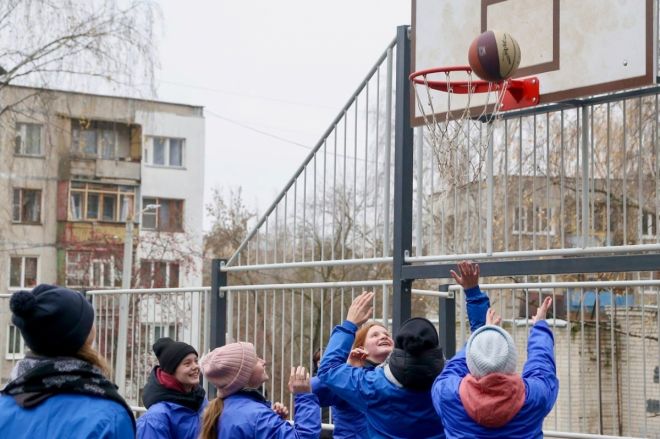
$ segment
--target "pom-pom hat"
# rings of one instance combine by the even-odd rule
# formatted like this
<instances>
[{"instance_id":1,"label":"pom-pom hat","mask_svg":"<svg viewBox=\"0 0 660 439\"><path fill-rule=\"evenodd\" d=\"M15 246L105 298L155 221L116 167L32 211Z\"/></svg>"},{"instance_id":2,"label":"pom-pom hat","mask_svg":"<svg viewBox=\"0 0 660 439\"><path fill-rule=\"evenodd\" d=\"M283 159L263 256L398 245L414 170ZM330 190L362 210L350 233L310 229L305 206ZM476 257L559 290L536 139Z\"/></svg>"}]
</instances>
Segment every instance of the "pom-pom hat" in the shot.
<instances>
[{"instance_id":1,"label":"pom-pom hat","mask_svg":"<svg viewBox=\"0 0 660 439\"><path fill-rule=\"evenodd\" d=\"M19 291L13 294L10 300L10 308L12 312L12 322L19 330L28 347L37 354L48 356L66 356L75 354L84 344L88 337L94 322L94 311L89 301L79 292L54 285L40 284L31 291Z\"/></svg>"}]
</instances>

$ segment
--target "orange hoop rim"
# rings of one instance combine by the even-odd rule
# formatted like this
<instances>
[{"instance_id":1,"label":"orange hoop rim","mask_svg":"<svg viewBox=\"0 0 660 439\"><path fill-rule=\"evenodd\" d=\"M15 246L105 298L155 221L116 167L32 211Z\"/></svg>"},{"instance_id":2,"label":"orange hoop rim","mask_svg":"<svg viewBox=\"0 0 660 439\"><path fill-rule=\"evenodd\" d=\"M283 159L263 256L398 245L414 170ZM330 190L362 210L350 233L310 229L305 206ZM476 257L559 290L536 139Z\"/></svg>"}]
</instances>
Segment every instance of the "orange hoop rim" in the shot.
<instances>
[{"instance_id":1,"label":"orange hoop rim","mask_svg":"<svg viewBox=\"0 0 660 439\"><path fill-rule=\"evenodd\" d=\"M486 93L490 91L496 91L501 89L506 85L507 88L518 85L522 85L522 81L518 80L510 79L494 82L478 79L471 81L433 80L425 79L426 76L431 74L457 72L462 71L470 75L474 70L469 66L451 66L449 67L436 67L417 71L410 74L409 79L415 83L421 85L426 85L435 90L447 92L451 91L455 93L465 94L470 93Z\"/></svg>"},{"instance_id":2,"label":"orange hoop rim","mask_svg":"<svg viewBox=\"0 0 660 439\"><path fill-rule=\"evenodd\" d=\"M417 71L410 74L409 79L415 84L424 85L431 89L443 92L461 94L484 93L504 90L502 110L507 110L532 106L540 104L539 85L538 77L530 77L519 79L510 79L494 82L478 79L469 81L439 80L430 80L426 78L427 75L440 73L463 72L471 75L473 71L470 66L451 66L447 67L436 67Z\"/></svg>"}]
</instances>

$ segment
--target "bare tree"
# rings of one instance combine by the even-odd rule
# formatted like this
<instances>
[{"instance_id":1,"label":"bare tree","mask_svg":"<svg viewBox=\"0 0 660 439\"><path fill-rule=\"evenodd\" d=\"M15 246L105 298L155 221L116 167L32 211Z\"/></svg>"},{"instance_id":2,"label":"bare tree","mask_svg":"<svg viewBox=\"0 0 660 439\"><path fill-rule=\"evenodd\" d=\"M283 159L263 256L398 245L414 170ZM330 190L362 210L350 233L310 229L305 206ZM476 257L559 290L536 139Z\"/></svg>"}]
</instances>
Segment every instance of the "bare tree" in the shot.
<instances>
[{"instance_id":1,"label":"bare tree","mask_svg":"<svg viewBox=\"0 0 660 439\"><path fill-rule=\"evenodd\" d=\"M67 88L75 84L76 88L92 86L97 90L102 87L123 91L147 84L153 94L153 79L157 58L154 36L158 9L152 0L63 0L59 1L43 0L5 0L0 3L0 91L9 85L24 85L41 88ZM0 106L0 115L20 103L9 101Z\"/></svg>"}]
</instances>

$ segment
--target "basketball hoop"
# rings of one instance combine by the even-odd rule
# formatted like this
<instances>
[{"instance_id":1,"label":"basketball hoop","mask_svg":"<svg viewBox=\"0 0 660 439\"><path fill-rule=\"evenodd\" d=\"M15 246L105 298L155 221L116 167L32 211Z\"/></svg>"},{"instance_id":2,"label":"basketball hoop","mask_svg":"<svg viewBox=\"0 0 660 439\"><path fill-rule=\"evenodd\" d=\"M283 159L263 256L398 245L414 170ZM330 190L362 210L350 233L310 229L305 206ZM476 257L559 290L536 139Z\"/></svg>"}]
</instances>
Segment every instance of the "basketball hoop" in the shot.
<instances>
[{"instance_id":1,"label":"basketball hoop","mask_svg":"<svg viewBox=\"0 0 660 439\"><path fill-rule=\"evenodd\" d=\"M452 182L457 183L457 170L452 166L454 156L463 145L478 146L476 150L468 151L468 156L476 151L478 164L472 175L478 178L488 145L492 139L494 121L499 118L501 112L539 104L539 82L537 78L512 79L496 82L473 79L471 67L466 66L431 68L414 72L409 77L415 91L416 102L427 130L427 137L433 148L440 171L452 176ZM469 122L476 119L487 124L485 140L480 133L479 141L475 142ZM444 98L433 91L447 94ZM470 159L470 163L474 164L475 160ZM443 105L438 105L441 98ZM442 110L435 109L442 106ZM474 98L479 94L479 99Z\"/></svg>"}]
</instances>

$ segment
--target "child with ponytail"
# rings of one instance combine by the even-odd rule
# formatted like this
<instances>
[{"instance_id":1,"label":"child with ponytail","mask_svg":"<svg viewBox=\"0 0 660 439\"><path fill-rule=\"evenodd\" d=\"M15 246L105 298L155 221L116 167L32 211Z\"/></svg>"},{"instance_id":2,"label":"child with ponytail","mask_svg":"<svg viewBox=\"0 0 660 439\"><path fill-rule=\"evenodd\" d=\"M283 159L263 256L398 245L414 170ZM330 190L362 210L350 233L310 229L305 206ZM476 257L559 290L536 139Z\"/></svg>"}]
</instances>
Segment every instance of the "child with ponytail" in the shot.
<instances>
[{"instance_id":1,"label":"child with ponytail","mask_svg":"<svg viewBox=\"0 0 660 439\"><path fill-rule=\"evenodd\" d=\"M210 401L204 413L202 423L201 439L256 439L276 437L284 439L317 439L321 431L321 423L318 399L311 391L310 378L304 367L292 368L289 383L289 389L295 396L295 425L282 419L282 408L274 410L258 389L269 377L265 368L266 362L257 356L254 346L250 343L239 342L229 344L215 349L203 357L200 364L203 375L217 390L217 397Z\"/></svg>"}]
</instances>

